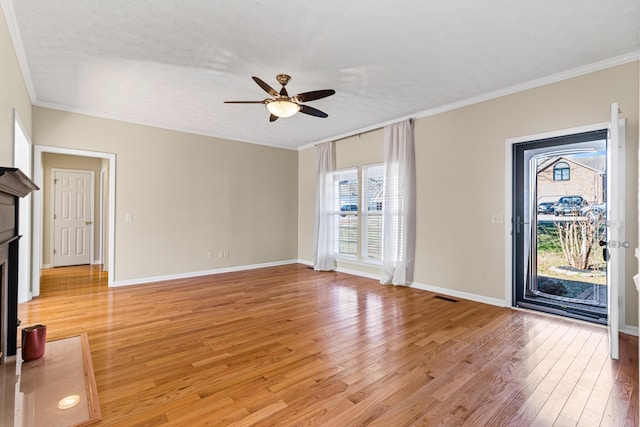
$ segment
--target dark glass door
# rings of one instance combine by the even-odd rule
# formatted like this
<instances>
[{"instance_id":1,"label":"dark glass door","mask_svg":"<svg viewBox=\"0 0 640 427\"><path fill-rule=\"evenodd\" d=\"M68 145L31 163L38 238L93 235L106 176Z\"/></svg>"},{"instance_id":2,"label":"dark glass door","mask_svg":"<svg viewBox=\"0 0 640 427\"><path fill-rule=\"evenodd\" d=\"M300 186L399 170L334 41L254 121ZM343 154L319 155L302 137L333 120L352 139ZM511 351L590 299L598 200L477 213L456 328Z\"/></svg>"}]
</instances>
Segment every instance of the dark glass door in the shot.
<instances>
[{"instance_id":1,"label":"dark glass door","mask_svg":"<svg viewBox=\"0 0 640 427\"><path fill-rule=\"evenodd\" d=\"M522 307L599 323L607 323L606 263L600 242L606 242L607 189L607 129L521 143L513 145L513 263L514 305Z\"/></svg>"}]
</instances>

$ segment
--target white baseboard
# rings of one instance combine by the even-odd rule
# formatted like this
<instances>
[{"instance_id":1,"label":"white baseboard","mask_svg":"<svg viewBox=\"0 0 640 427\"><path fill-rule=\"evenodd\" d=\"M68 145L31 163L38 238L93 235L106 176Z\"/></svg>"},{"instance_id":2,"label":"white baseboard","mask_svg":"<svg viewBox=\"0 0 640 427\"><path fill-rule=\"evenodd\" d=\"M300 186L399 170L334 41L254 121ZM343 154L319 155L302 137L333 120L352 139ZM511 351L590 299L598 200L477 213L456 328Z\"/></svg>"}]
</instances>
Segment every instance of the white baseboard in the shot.
<instances>
[{"instance_id":1,"label":"white baseboard","mask_svg":"<svg viewBox=\"0 0 640 427\"><path fill-rule=\"evenodd\" d=\"M41 268L42 269L48 269L53 268L55 267L51 264L43 264ZM102 261L100 260L95 260L91 262L90 265L97 265L102 264Z\"/></svg>"},{"instance_id":2,"label":"white baseboard","mask_svg":"<svg viewBox=\"0 0 640 427\"><path fill-rule=\"evenodd\" d=\"M505 307L505 301L503 300L465 292L453 290L446 288L414 282L412 282L409 287L454 297L473 301L487 304L501 307Z\"/></svg>"},{"instance_id":3,"label":"white baseboard","mask_svg":"<svg viewBox=\"0 0 640 427\"><path fill-rule=\"evenodd\" d=\"M299 264L301 264L309 266L313 266L313 262L305 260L299 259L298 259L295 261Z\"/></svg>"},{"instance_id":4,"label":"white baseboard","mask_svg":"<svg viewBox=\"0 0 640 427\"><path fill-rule=\"evenodd\" d=\"M139 278L119 281L114 281L112 286L115 287L143 284L164 281L173 280L211 275L232 272L256 269L260 268L278 266L297 263L297 260L285 260L259 264L236 266L232 267L209 270L200 271L170 275Z\"/></svg>"},{"instance_id":5,"label":"white baseboard","mask_svg":"<svg viewBox=\"0 0 640 427\"><path fill-rule=\"evenodd\" d=\"M357 270L349 269L343 267L339 267L335 270L338 272L357 276L364 277L380 281L380 275L378 274L374 274Z\"/></svg>"},{"instance_id":6,"label":"white baseboard","mask_svg":"<svg viewBox=\"0 0 640 427\"><path fill-rule=\"evenodd\" d=\"M505 301L480 295L457 291L449 289L415 282L411 282L409 287L450 296L492 305L504 307L505 305ZM342 267L338 267L336 271L361 277L369 278L375 280L380 280L380 275L365 272L357 270L349 269ZM312 261L302 260L300 259L296 261L301 264L309 265L313 265Z\"/></svg>"}]
</instances>

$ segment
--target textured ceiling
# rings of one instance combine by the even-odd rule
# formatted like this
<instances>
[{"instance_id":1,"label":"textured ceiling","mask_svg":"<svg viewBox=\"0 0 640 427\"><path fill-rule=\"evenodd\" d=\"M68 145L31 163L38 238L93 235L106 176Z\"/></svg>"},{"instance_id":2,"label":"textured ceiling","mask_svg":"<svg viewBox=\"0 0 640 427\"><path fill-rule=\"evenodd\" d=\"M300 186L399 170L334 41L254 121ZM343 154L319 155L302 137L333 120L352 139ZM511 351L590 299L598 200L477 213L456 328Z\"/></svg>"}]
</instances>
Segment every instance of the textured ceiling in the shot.
<instances>
[{"instance_id":1,"label":"textured ceiling","mask_svg":"<svg viewBox=\"0 0 640 427\"><path fill-rule=\"evenodd\" d=\"M19 30L18 49L34 104L241 141L292 148L345 135L402 118L619 57L637 56L640 46L640 0L494 0L476 1L410 0L400 1L330 0L313 2L296 0L223 2L208 0L2 0L7 20ZM224 100L261 100L269 96L250 79L255 75L279 90L275 75L281 73L290 74L289 94L329 88L336 89L336 95L307 104L329 114L323 119L301 114L269 124L269 114L262 105L225 105Z\"/></svg>"}]
</instances>

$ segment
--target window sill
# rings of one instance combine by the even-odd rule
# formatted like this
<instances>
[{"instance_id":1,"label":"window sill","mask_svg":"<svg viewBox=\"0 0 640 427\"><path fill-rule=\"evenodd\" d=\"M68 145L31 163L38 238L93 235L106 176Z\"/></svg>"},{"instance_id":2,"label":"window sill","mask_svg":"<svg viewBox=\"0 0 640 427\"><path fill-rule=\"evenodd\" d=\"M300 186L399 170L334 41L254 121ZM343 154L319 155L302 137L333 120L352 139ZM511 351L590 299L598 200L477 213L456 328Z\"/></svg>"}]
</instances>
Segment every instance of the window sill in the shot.
<instances>
[{"instance_id":1,"label":"window sill","mask_svg":"<svg viewBox=\"0 0 640 427\"><path fill-rule=\"evenodd\" d=\"M346 257L343 256L339 257L335 257L336 262L341 262L364 267L375 268L379 268L383 265L381 261L367 261L353 257Z\"/></svg>"}]
</instances>

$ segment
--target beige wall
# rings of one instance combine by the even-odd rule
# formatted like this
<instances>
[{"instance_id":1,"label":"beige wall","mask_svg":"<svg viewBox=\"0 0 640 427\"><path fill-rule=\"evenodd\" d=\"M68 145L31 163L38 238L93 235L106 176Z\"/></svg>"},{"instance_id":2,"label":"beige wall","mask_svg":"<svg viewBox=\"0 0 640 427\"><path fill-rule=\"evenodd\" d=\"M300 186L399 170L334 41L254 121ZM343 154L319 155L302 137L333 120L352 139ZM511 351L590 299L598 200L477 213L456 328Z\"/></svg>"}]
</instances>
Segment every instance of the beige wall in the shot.
<instances>
[{"instance_id":1,"label":"beige wall","mask_svg":"<svg viewBox=\"0 0 640 427\"><path fill-rule=\"evenodd\" d=\"M51 223L53 211L53 198L51 181L52 169L63 169L93 171L94 175L94 205L93 209L94 237L93 253L95 258L90 261L93 263L100 252L100 229L98 219L99 219L100 199L100 174L102 167L102 159L50 153L43 153L42 162L44 172L43 176L44 180L42 189L43 211L42 261L43 265L47 266L51 264L52 234Z\"/></svg>"},{"instance_id":2,"label":"beige wall","mask_svg":"<svg viewBox=\"0 0 640 427\"><path fill-rule=\"evenodd\" d=\"M137 279L185 274L201 271L297 259L297 201L298 185L297 152L188 134L43 108L33 107L33 144L112 153L116 154L115 282L133 282ZM228 251L229 258L218 258L219 251ZM126 213L132 214L132 222L125 222ZM207 251L212 251L213 259L207 260Z\"/></svg>"},{"instance_id":3,"label":"beige wall","mask_svg":"<svg viewBox=\"0 0 640 427\"><path fill-rule=\"evenodd\" d=\"M505 299L505 258L504 225L491 223L492 213L505 213L505 140L512 138L608 121L610 103L617 101L627 122L627 194L626 198L627 236L631 247L637 247L638 135L638 62L621 66L416 120L415 128L417 178L417 234L414 282L500 300ZM299 191L300 214L298 236L299 258L311 262L314 192L314 149L310 148L299 153L300 186ZM336 142L336 160L338 168L381 161L383 133L377 132ZM626 325L638 326L638 300L632 277L638 269L633 250L626 251ZM373 269L350 265L367 273Z\"/></svg>"},{"instance_id":4,"label":"beige wall","mask_svg":"<svg viewBox=\"0 0 640 427\"><path fill-rule=\"evenodd\" d=\"M16 111L26 131L30 137L32 126L31 103L21 72L6 23L4 13L0 7L0 166L9 167L14 166L13 157L13 108Z\"/></svg>"}]
</instances>

